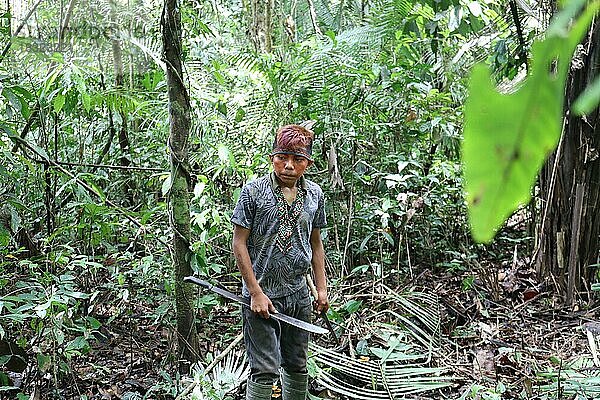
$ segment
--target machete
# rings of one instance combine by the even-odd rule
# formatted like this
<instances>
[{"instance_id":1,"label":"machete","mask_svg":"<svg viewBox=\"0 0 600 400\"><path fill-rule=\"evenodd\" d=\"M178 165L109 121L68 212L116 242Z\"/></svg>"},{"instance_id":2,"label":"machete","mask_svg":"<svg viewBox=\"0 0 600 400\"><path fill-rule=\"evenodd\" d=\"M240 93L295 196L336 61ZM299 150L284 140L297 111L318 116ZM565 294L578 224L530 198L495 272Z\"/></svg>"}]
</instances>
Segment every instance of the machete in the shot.
<instances>
[{"instance_id":1,"label":"machete","mask_svg":"<svg viewBox=\"0 0 600 400\"><path fill-rule=\"evenodd\" d=\"M190 282L208 289L228 299L232 300L245 306L250 307L249 299L237 295L210 283L192 276L188 276L183 279L184 282ZM278 312L276 313L271 313L270 316L276 320L280 321L304 330L312 333L325 334L329 332L328 330L313 324L289 316Z\"/></svg>"},{"instance_id":2,"label":"machete","mask_svg":"<svg viewBox=\"0 0 600 400\"><path fill-rule=\"evenodd\" d=\"M340 341L332 326L331 322L328 317L326 311L321 311L319 314L325 323L329 331L333 337L337 346L341 345ZM307 284L315 301L318 299L318 293L315 285L310 274L306 274L306 278Z\"/></svg>"}]
</instances>

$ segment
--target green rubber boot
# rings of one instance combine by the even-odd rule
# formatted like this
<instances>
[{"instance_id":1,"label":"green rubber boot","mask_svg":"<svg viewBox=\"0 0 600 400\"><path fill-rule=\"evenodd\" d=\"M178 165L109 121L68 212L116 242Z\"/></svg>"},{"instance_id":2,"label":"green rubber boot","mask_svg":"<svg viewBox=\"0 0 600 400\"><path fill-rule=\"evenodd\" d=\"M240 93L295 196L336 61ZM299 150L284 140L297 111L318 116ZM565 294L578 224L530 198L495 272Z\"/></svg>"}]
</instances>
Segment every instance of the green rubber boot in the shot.
<instances>
[{"instance_id":1,"label":"green rubber boot","mask_svg":"<svg viewBox=\"0 0 600 400\"><path fill-rule=\"evenodd\" d=\"M272 389L272 385L267 385L255 382L250 379L247 380L246 395L245 400L271 400Z\"/></svg>"},{"instance_id":2,"label":"green rubber boot","mask_svg":"<svg viewBox=\"0 0 600 400\"><path fill-rule=\"evenodd\" d=\"M305 400L306 398L308 386L308 374L304 373L289 373L284 370L282 374L282 385L283 393L282 400Z\"/></svg>"}]
</instances>

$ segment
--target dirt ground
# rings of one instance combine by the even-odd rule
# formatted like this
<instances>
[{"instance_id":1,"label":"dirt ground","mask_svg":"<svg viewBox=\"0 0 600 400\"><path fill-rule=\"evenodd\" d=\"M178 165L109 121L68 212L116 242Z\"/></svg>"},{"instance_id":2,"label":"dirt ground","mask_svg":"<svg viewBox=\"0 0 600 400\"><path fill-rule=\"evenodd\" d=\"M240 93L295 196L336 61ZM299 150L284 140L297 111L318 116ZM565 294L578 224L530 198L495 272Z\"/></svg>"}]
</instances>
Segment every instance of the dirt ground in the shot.
<instances>
[{"instance_id":1,"label":"dirt ground","mask_svg":"<svg viewBox=\"0 0 600 400\"><path fill-rule=\"evenodd\" d=\"M600 302L592 295L582 294L577 306L566 308L555 295L552 288L534 280L534 272L523 264L514 263L510 265L488 265L475 271L442 273L426 270L406 284L379 290L378 296L367 296L375 290L358 279L342 288L333 288L331 295L334 307L361 293L363 305L354 324L337 330L343 334L342 343L337 349L330 338L322 337L315 342L321 347L330 348L346 357L357 358L356 349L369 327L369 313L378 313L382 307L393 308L393 302L383 300L397 292L418 291L436 295L439 309L431 311L439 318L439 331L434 333L439 339L430 365L448 369L454 379L450 386L425 393L408 395L404 398L430 399L443 398L451 399L522 398L534 399L572 398L565 386L552 389L552 373L569 369L579 360L579 373L597 375L598 368L591 363L593 354L586 331L596 327ZM131 305L128 312L111 318L110 309L98 310L95 316L104 325L90 342L92 347L88 354L70 359L71 375L58 380L61 387L55 387L56 378L51 371L40 371L31 366L21 374L11 374L13 382L28 394L27 399L88 399L93 400L176 399L175 386L188 387L191 380L177 375L174 327L150 317L157 304L139 303ZM203 354L215 357L239 335L238 305L223 304L200 316L198 323ZM348 399L352 397L332 391L330 386L314 379L309 386L312 394L335 399ZM241 399L244 388L242 383L231 392L231 398ZM234 357L242 357L243 349L241 344L230 350ZM1 399L16 399L14 392L0 392Z\"/></svg>"}]
</instances>

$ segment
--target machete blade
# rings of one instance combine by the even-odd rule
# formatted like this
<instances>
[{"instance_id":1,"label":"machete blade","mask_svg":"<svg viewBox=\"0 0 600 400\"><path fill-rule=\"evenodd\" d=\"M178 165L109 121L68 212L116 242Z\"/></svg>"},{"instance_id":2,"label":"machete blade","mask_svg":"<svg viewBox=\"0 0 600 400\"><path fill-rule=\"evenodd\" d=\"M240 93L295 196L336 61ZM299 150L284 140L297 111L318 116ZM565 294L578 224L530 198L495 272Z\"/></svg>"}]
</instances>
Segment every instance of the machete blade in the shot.
<instances>
[{"instance_id":1,"label":"machete blade","mask_svg":"<svg viewBox=\"0 0 600 400\"><path fill-rule=\"evenodd\" d=\"M226 298L234 301L248 307L250 307L249 300L214 285L208 282L192 276L188 276L183 279L186 282L190 282L196 284L212 291ZM280 321L304 330L312 333L321 334L329 333L330 332L326 329L308 322L303 321L278 312L269 315L276 320Z\"/></svg>"}]
</instances>

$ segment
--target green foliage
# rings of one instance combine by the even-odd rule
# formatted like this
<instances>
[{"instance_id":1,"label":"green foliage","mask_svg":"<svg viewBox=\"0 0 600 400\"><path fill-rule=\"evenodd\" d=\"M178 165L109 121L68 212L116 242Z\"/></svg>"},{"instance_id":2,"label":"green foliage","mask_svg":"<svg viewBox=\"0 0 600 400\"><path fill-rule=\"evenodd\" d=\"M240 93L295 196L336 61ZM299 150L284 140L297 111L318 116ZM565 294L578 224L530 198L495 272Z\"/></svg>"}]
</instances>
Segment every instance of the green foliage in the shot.
<instances>
[{"instance_id":1,"label":"green foliage","mask_svg":"<svg viewBox=\"0 0 600 400\"><path fill-rule=\"evenodd\" d=\"M90 351L88 339L99 329L100 325L98 321L91 317L83 318L79 317L79 307L90 298L90 294L78 291L75 282L75 276L68 272L59 275L48 272L44 272L37 281L17 282L14 291L0 298L0 329L4 332L11 332L12 336L17 338L21 346L26 347L30 346L24 335L29 326L39 337L45 337L48 341L42 345L38 354L39 367L44 371L53 370L65 373L69 371L68 362L72 357L81 355ZM20 268L39 269L40 265L28 262L20 264Z\"/></svg>"},{"instance_id":2,"label":"green foliage","mask_svg":"<svg viewBox=\"0 0 600 400\"><path fill-rule=\"evenodd\" d=\"M591 112L600 102L600 78L596 78L595 81L590 84L576 101L573 106L573 110L576 114L581 115Z\"/></svg>"},{"instance_id":3,"label":"green foliage","mask_svg":"<svg viewBox=\"0 0 600 400\"><path fill-rule=\"evenodd\" d=\"M309 118L317 120L315 153L325 154L331 146L338 152L344 183L362 188L353 193L358 222L352 225L350 251L352 259L379 258L384 252L383 270L394 263L390 255L404 248L401 238L417 236L416 249L434 245L436 249L427 253L434 260L444 246L464 237L464 220L445 217L463 214L460 177L456 163L461 115L455 112L463 94L458 80L453 80L450 92L435 87L438 74L433 70L435 61L421 55L427 41L404 33L405 24L412 23L426 36L429 32L424 26L436 15L429 5L415 17L410 14L411 7L406 1L384 1L372 10L372 23L328 32L325 39L292 43L276 55L246 55L242 53L229 58L215 58L210 63L199 60L191 72L198 91L192 90L192 98L208 100L204 108L196 107L199 121L210 121L210 138L206 133L198 139L199 150L192 152L192 160L211 185L215 179L222 190L214 191L215 209L221 193L228 207L232 207L230 187L238 188L247 180L266 170L265 156L275 128L282 123L302 121ZM341 212L335 222L343 225L349 211L343 203L349 194L334 189L327 193L332 209L342 205ZM239 165L247 166L244 173L218 159L218 148L225 144ZM407 226L406 213L415 213L411 204L425 193L429 193L424 199L427 209L417 209L424 218L413 218ZM387 187L399 173L397 165L400 161L411 165L406 180ZM196 221L203 223L212 212L213 204L203 203L202 211ZM436 24L440 32L451 14L448 10ZM439 148L443 154L427 157L431 148ZM225 172L212 177L204 170L215 170ZM317 169L324 168L324 160L317 157ZM381 208L380 198L387 198L386 211ZM326 180L320 176L310 176L326 186ZM210 55L214 41L206 40ZM393 52L386 50L389 42Z\"/></svg>"},{"instance_id":4,"label":"green foliage","mask_svg":"<svg viewBox=\"0 0 600 400\"><path fill-rule=\"evenodd\" d=\"M461 288L463 291L467 291L472 290L474 286L474 282L475 278L474 276L469 276L465 278L464 278L462 282L461 283Z\"/></svg>"},{"instance_id":5,"label":"green foliage","mask_svg":"<svg viewBox=\"0 0 600 400\"><path fill-rule=\"evenodd\" d=\"M192 374L196 385L190 396L191 400L196 399L200 400L204 399L217 400L233 399L232 392L236 390L243 381L247 379L250 371L245 357L238 357L235 353L231 353L219 362L207 373L201 365L194 366ZM207 354L207 363L213 362L213 354Z\"/></svg>"},{"instance_id":6,"label":"green foliage","mask_svg":"<svg viewBox=\"0 0 600 400\"><path fill-rule=\"evenodd\" d=\"M26 272L30 279L26 281L20 280L9 286L7 282L0 282L4 295L0 297L0 338L8 337L15 341L30 354L35 354L37 365L33 368L43 373L51 372L52 376L59 379L71 373L71 366L73 362L91 352L97 340L106 340L104 324L128 312L133 291L140 301L154 301L158 291L160 295L169 288L169 280L151 255L135 262L133 254L116 254L103 263L98 263L91 257L75 254L72 248L57 246L47 259L17 261L6 261L0 264L0 271L8 277L21 276ZM157 320L163 319L172 312L170 302L164 302L147 318ZM104 313L106 295L116 300L110 306L113 311L108 321Z\"/></svg>"},{"instance_id":7,"label":"green foliage","mask_svg":"<svg viewBox=\"0 0 600 400\"><path fill-rule=\"evenodd\" d=\"M600 395L600 374L592 359L587 357L579 357L564 365L560 361L557 366L558 369L539 372L538 377L542 383L540 386L541 392L550 399L559 399L568 396L575 398L598 398Z\"/></svg>"},{"instance_id":8,"label":"green foliage","mask_svg":"<svg viewBox=\"0 0 600 400\"><path fill-rule=\"evenodd\" d=\"M492 400L499 400L503 399L506 391L506 387L504 383L498 382L495 386L491 387L487 387L484 385L474 384L470 385L468 389L462 394L459 400L473 399Z\"/></svg>"},{"instance_id":9,"label":"green foliage","mask_svg":"<svg viewBox=\"0 0 600 400\"><path fill-rule=\"evenodd\" d=\"M325 35L316 37L306 2L280 4L276 18L292 16L296 24L296 34L288 37L275 23L275 51L271 54L256 54L249 50L244 4L226 1L182 3L184 67L193 112L189 168L192 266L198 275L240 282L231 252L231 212L244 183L269 171L268 153L278 125L316 119L315 165L308 175L326 191L329 226L323 231L333 284L393 281L396 285L425 268L441 268L453 273L467 269L479 250L468 239L459 158L466 68L491 50L477 40L496 33L498 26L508 31L499 5L442 1L377 0L364 9L358 2L314 0L319 26ZM59 50L56 35L62 16L59 4L41 2L36 18L35 36L14 38L11 51L0 66L0 212L8 224L0 224L0 287L3 293L0 335L10 335L38 361L30 370L52 375L57 388L75 363L93 355L109 327L140 311L135 307L152 306L147 319L171 329L174 314L174 286L165 245L171 237L164 199L170 185L167 163L168 108L158 29L160 7L147 6L153 2L116 2L83 0L77 6ZM175 397L180 378L160 365L161 373L145 398ZM205 397L225 398L228 385L238 381L225 375L202 377L197 388ZM63 167L93 188L97 197L56 167L46 165L32 150L13 149L15 136L21 136L45 158L72 163ZM330 319L339 322L369 310L365 302L350 299L329 309ZM422 345L428 318L423 313L396 318ZM503 33L495 61L498 71L510 71L515 43ZM400 357L401 342L389 335L390 347L362 346L357 352L388 359ZM126 85L116 87L112 52L115 39L122 46ZM218 310L219 301L212 295L202 295L195 301L200 313ZM335 152L341 185L330 185L328 154ZM41 255L32 256L14 234L18 230L28 234ZM123 152L118 141L121 128L127 128L130 148ZM122 165L123 160L136 169L121 170L94 164ZM399 303L414 310L414 302L400 299ZM141 223L141 228L131 223L125 215ZM133 391L121 396L135 399ZM111 2L116 14L111 21Z\"/></svg>"},{"instance_id":10,"label":"green foliage","mask_svg":"<svg viewBox=\"0 0 600 400\"><path fill-rule=\"evenodd\" d=\"M480 242L490 242L498 228L519 206L527 203L531 197L531 189L546 157L556 146L560 137L565 81L573 52L585 33L598 7L598 2L591 4L568 31L570 20L584 5L584 1L572 1L564 11L559 14L549 29L545 39L534 44L532 50L532 70L530 76L517 92L510 94L499 94L492 84L487 67L479 65L474 68L470 84L470 95L465 106L465 126L463 148L463 158L469 216L473 237Z\"/></svg>"}]
</instances>

